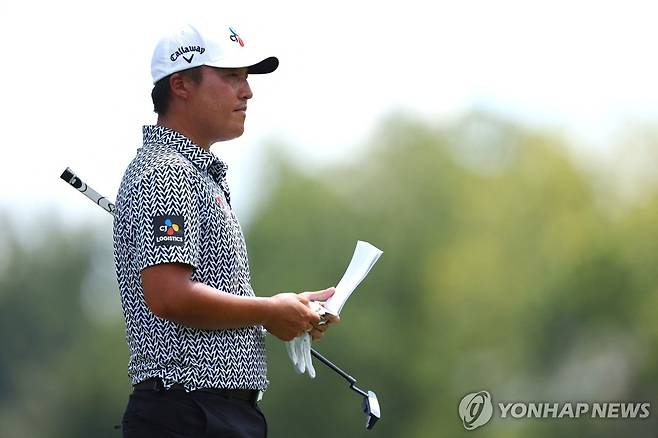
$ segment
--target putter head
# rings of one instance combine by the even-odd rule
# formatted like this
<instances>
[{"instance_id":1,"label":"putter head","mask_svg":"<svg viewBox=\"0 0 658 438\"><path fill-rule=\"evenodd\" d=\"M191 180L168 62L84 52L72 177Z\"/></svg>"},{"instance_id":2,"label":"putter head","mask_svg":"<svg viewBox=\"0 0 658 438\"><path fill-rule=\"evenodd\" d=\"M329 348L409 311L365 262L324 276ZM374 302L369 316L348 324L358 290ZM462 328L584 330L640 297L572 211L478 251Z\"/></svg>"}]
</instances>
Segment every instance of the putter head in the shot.
<instances>
[{"instance_id":1,"label":"putter head","mask_svg":"<svg viewBox=\"0 0 658 438\"><path fill-rule=\"evenodd\" d=\"M367 417L366 425L366 429L368 430L372 429L374 425L381 417L381 412L379 403L376 394L372 391L369 390L366 397L363 398L363 410Z\"/></svg>"}]
</instances>

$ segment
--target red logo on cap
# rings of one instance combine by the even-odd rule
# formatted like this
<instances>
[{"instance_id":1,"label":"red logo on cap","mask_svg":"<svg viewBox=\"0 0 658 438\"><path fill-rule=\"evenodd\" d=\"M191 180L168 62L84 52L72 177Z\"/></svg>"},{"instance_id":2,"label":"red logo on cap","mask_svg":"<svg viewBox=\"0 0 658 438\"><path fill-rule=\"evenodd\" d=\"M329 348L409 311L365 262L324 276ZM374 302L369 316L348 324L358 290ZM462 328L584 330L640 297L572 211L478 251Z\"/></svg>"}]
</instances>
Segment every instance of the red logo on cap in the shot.
<instances>
[{"instance_id":1,"label":"red logo on cap","mask_svg":"<svg viewBox=\"0 0 658 438\"><path fill-rule=\"evenodd\" d=\"M230 27L229 28L230 32L231 30L231 35L230 37L231 41L238 42L242 48L243 46L244 48L244 43L240 36L239 36L235 30Z\"/></svg>"}]
</instances>

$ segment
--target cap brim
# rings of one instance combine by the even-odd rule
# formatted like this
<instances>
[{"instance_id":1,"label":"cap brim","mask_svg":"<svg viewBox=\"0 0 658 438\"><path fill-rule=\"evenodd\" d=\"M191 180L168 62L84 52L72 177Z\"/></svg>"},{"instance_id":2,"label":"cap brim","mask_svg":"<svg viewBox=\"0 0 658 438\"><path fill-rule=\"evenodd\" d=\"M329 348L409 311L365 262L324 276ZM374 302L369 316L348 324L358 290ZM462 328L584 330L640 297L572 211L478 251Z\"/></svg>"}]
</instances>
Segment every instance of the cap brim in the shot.
<instances>
[{"instance_id":1,"label":"cap brim","mask_svg":"<svg viewBox=\"0 0 658 438\"><path fill-rule=\"evenodd\" d=\"M261 60L262 61L255 62L256 59L262 59L253 57L238 59L233 58L229 60L228 59L214 60L204 62L204 64L212 67L225 68L247 68L249 74L263 74L270 73L276 70L279 63L278 58L272 56Z\"/></svg>"},{"instance_id":2,"label":"cap brim","mask_svg":"<svg viewBox=\"0 0 658 438\"><path fill-rule=\"evenodd\" d=\"M248 67L248 73L253 74L265 74L270 73L276 70L279 64L278 58L274 57L269 57L256 64L252 65Z\"/></svg>"}]
</instances>

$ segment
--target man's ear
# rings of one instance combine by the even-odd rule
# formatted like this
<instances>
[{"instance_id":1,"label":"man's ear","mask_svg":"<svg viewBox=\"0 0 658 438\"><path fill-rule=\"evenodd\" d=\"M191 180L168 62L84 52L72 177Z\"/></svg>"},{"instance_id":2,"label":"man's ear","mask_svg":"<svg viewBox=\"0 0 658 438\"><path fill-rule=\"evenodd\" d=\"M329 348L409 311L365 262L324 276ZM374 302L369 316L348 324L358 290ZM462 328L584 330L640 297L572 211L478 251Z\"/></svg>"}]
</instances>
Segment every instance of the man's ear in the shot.
<instances>
[{"instance_id":1,"label":"man's ear","mask_svg":"<svg viewBox=\"0 0 658 438\"><path fill-rule=\"evenodd\" d=\"M169 81L170 88L172 94L181 99L185 100L189 99L191 88L194 84L190 79L179 73L175 73L170 76Z\"/></svg>"}]
</instances>

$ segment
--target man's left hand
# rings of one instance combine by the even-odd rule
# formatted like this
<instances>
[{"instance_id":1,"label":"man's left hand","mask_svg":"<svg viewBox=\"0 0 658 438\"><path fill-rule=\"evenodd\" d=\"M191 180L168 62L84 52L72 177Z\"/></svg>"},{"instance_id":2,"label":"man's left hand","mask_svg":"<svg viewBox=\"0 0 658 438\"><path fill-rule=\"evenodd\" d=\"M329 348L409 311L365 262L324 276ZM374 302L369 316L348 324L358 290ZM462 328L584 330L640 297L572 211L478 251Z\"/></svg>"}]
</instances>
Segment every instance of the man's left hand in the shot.
<instances>
[{"instance_id":1,"label":"man's left hand","mask_svg":"<svg viewBox=\"0 0 658 438\"><path fill-rule=\"evenodd\" d=\"M336 324L340 322L340 317L336 315L328 314L330 313L326 313L321 316L321 322L313 327L310 333L312 338L314 341L319 340L323 337L328 328L332 324Z\"/></svg>"}]
</instances>

